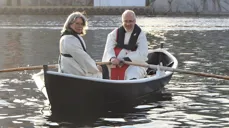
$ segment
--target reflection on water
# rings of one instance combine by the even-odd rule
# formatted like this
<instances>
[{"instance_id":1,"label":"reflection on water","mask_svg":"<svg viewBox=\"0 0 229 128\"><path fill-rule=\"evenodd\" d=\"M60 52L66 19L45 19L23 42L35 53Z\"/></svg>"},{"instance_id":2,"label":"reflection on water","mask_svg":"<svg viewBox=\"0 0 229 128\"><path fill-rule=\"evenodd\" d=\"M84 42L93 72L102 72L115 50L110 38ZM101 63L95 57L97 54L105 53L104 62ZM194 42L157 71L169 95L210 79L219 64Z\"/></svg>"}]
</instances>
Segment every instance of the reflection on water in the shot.
<instances>
[{"instance_id":1,"label":"reflection on water","mask_svg":"<svg viewBox=\"0 0 229 128\"><path fill-rule=\"evenodd\" d=\"M121 105L112 107L116 110L108 111L105 110L89 112L88 116L76 116L59 117L53 114L49 111L50 107L46 99L37 89L34 82L31 78L32 74L39 72L37 71L20 71L22 72L1 73L0 86L0 127L46 127L58 126L65 127L76 127L80 126L91 127L112 127L116 126L145 128L158 127L229 127L229 96L228 81L205 77L175 73L171 81L165 88L165 94L156 95L152 95L140 100L138 106L127 108ZM157 48L161 42L165 43L165 48L176 56L179 62L179 68L187 70L217 74L228 75L229 45L228 31L229 23L228 18L198 18L194 17L190 18L186 18L180 17L176 18L170 17L138 17L137 23L141 26L146 33L149 43L149 48ZM66 16L28 16L24 15L19 17L11 16L0 16L0 48L1 52L0 69L22 66L49 64L57 63L58 53L58 42L61 27L65 20ZM102 56L107 34L120 24L121 19L117 16L89 16L89 30L84 38L87 44L87 48L89 52L95 60L100 61Z\"/></svg>"},{"instance_id":2,"label":"reflection on water","mask_svg":"<svg viewBox=\"0 0 229 128\"><path fill-rule=\"evenodd\" d=\"M23 47L23 45L21 45L21 38L20 40L21 36L21 33L19 32L12 32L10 31L6 33L6 37L7 41L5 43L7 44L3 45L3 46L6 52L4 52L3 56L5 57L6 61L5 60L3 66L5 67L9 66L10 67L14 67L14 64L17 63L21 63L21 61L23 61L20 57L22 53L22 51L21 47Z\"/></svg>"},{"instance_id":3,"label":"reflection on water","mask_svg":"<svg viewBox=\"0 0 229 128\"><path fill-rule=\"evenodd\" d=\"M149 95L143 98L138 100L139 105L134 107L128 106L124 106L121 104L112 104L112 110L110 105L109 110L104 110L106 109L93 111L89 110L88 111L81 114L72 115L53 115L53 114L49 117L49 121L54 122L59 122L57 126L78 127L88 126L89 125L94 127L105 126L124 126L138 124L143 124L151 122L152 121L146 117L150 114L148 114L148 111L155 108L160 108L161 106L159 102L169 100L171 100L171 93L157 93L159 94L155 94ZM90 109L94 109L93 107Z\"/></svg>"}]
</instances>

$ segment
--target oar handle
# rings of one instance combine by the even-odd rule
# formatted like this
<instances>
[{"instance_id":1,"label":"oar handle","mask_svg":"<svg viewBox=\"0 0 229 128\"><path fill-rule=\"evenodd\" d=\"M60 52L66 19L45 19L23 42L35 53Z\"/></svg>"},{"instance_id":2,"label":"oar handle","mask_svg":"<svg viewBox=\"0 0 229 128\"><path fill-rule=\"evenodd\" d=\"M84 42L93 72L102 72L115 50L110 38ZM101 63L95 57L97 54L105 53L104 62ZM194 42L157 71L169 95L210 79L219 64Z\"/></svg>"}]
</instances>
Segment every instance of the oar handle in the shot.
<instances>
[{"instance_id":1,"label":"oar handle","mask_svg":"<svg viewBox=\"0 0 229 128\"><path fill-rule=\"evenodd\" d=\"M111 64L111 62L96 62L97 65L107 65Z\"/></svg>"},{"instance_id":2,"label":"oar handle","mask_svg":"<svg viewBox=\"0 0 229 128\"><path fill-rule=\"evenodd\" d=\"M211 74L200 72L189 71L175 68L161 66L157 65L149 64L140 64L127 61L124 61L125 64L130 65L139 66L148 68L155 69L160 68L162 70L166 71L177 72L182 73L195 75L207 77L211 77L221 79L229 80L229 76L225 76L219 75Z\"/></svg>"}]
</instances>

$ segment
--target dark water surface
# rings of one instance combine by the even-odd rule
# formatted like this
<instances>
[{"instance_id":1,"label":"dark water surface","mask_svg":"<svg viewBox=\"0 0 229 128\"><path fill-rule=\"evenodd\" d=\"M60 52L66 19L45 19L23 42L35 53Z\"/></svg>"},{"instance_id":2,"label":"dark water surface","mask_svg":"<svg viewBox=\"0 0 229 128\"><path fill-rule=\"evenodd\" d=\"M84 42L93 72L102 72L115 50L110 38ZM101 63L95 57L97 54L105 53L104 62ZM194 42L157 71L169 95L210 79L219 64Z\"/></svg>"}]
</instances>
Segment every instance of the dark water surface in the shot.
<instances>
[{"instance_id":1,"label":"dark water surface","mask_svg":"<svg viewBox=\"0 0 229 128\"><path fill-rule=\"evenodd\" d=\"M175 73L171 81L165 88L166 93L159 95L153 95L141 102L139 106L127 109L123 108L115 112L104 112L98 115L92 113L87 116L58 118L50 114L48 102L43 95L37 89L34 82L30 77L39 71L23 71L19 72L0 73L0 125L2 128L9 127L38 127L103 127L143 128L162 127L166 128L179 127L229 127L229 81L205 77ZM176 56L179 62L179 68L192 71L203 72L224 75L229 75L229 19L224 17L218 18L199 18L193 17L189 18L157 17L138 17L137 23L141 26L146 33L149 41L149 48L157 48L162 41L165 47ZM57 63L58 53L58 43L60 30L67 16L6 16L0 15L0 58L0 69L12 68L13 67L37 65ZM120 24L120 20L119 16L89 16L89 29L85 38L87 45L87 49L95 60L100 61L102 56L107 34Z\"/></svg>"}]
</instances>

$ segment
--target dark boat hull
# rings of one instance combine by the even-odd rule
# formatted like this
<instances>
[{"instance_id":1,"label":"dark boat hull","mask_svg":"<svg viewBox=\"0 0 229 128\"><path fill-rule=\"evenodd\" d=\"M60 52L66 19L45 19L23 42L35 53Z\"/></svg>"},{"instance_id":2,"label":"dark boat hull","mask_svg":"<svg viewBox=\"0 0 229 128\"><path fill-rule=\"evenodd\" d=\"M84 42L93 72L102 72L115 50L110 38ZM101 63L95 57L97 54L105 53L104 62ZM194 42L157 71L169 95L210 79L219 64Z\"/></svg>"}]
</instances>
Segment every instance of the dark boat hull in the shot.
<instances>
[{"instance_id":1,"label":"dark boat hull","mask_svg":"<svg viewBox=\"0 0 229 128\"><path fill-rule=\"evenodd\" d=\"M47 71L47 68L44 68L45 85L50 103L52 112L55 113L65 112L69 110L89 110L86 108L100 109L104 109L108 106L112 106L112 104L118 103L122 103L122 106L127 105L134 105L136 100L148 94L158 92L169 82L173 74L174 73L170 72L163 76L158 78L146 78L139 80L131 80L127 81L123 80L122 81L106 80L100 80L93 78L88 78L80 76L68 75L51 71ZM169 65L172 67L174 64L175 58L167 57L168 63L173 62L173 65ZM175 67L178 65L176 63Z\"/></svg>"},{"instance_id":2,"label":"dark boat hull","mask_svg":"<svg viewBox=\"0 0 229 128\"><path fill-rule=\"evenodd\" d=\"M45 77L46 77L47 81L46 82L46 87L51 105L52 107L52 111L59 111L63 108L67 108L70 106L74 108L79 108L78 109L87 107L87 105L102 106L110 104L117 102L121 102L125 103L129 105L133 104L136 99L148 94L151 93L160 91L169 81L170 80L172 75L170 75L161 79L139 83L125 83L121 85L117 85L117 83L100 83L93 81L85 80L81 79L77 79L69 77L64 77L47 73ZM71 84L73 83L78 83L76 84ZM70 86L67 85L72 85Z\"/></svg>"}]
</instances>

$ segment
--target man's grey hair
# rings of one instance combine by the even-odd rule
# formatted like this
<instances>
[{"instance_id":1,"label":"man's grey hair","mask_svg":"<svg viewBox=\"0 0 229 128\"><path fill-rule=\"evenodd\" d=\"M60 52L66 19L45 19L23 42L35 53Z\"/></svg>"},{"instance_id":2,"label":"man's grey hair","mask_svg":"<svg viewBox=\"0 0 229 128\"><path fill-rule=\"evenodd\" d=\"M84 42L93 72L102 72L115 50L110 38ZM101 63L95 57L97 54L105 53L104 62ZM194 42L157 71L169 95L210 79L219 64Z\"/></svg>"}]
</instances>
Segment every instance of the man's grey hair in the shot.
<instances>
[{"instance_id":1,"label":"man's grey hair","mask_svg":"<svg viewBox=\"0 0 229 128\"><path fill-rule=\"evenodd\" d=\"M61 33L65 32L65 31L70 29L70 26L73 22L74 24L75 19L78 18L82 18L84 26L83 27L83 33L82 31L81 35L85 35L86 34L87 24L87 20L85 16L80 12L74 12L70 14L67 18L61 31Z\"/></svg>"},{"instance_id":2,"label":"man's grey hair","mask_svg":"<svg viewBox=\"0 0 229 128\"><path fill-rule=\"evenodd\" d=\"M125 10L122 14L122 21L124 21L124 17L127 13L132 15L135 21L136 19L136 15L134 11L132 10Z\"/></svg>"}]
</instances>

